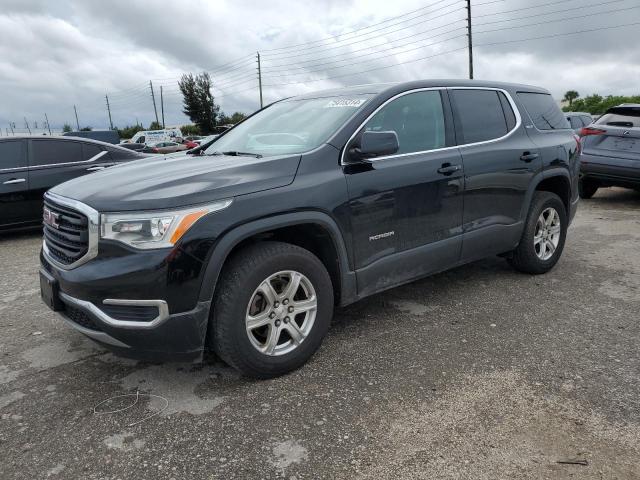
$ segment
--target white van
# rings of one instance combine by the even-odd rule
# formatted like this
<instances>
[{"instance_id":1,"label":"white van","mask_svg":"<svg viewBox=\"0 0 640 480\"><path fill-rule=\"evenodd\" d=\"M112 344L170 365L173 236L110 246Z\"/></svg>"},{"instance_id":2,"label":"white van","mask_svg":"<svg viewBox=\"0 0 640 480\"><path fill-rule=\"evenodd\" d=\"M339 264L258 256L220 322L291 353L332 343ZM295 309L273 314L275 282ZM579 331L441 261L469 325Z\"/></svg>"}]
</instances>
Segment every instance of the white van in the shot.
<instances>
[{"instance_id":1,"label":"white van","mask_svg":"<svg viewBox=\"0 0 640 480\"><path fill-rule=\"evenodd\" d=\"M138 143L147 144L168 141L182 143L182 132L178 129L163 129L165 130L141 131L138 132L131 138L130 143Z\"/></svg>"}]
</instances>

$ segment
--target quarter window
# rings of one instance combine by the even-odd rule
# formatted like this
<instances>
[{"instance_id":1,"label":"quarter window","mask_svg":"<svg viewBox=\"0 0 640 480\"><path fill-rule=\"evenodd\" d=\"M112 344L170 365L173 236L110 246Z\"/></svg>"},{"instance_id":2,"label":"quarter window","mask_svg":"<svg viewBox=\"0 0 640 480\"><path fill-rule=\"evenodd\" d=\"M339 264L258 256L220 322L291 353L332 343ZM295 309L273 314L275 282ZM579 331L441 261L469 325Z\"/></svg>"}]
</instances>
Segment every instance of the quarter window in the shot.
<instances>
[{"instance_id":1,"label":"quarter window","mask_svg":"<svg viewBox=\"0 0 640 480\"><path fill-rule=\"evenodd\" d=\"M552 97L548 94L523 92L519 92L517 95L524 105L535 126L540 130L545 130L566 129L570 128L570 124Z\"/></svg>"},{"instance_id":2,"label":"quarter window","mask_svg":"<svg viewBox=\"0 0 640 480\"><path fill-rule=\"evenodd\" d=\"M103 149L98 146L93 144L91 144L85 143L87 144L83 144L83 160L88 160L94 157L99 154L102 150Z\"/></svg>"},{"instance_id":3,"label":"quarter window","mask_svg":"<svg viewBox=\"0 0 640 480\"><path fill-rule=\"evenodd\" d=\"M508 133L507 119L498 92L492 90L460 89L450 91L458 116L458 125L463 141L458 143L468 144L500 138ZM515 116L512 121L515 126Z\"/></svg>"},{"instance_id":4,"label":"quarter window","mask_svg":"<svg viewBox=\"0 0 640 480\"><path fill-rule=\"evenodd\" d=\"M48 165L73 162L78 162L82 160L82 144L76 141L56 140L31 140L32 152L30 165L35 166Z\"/></svg>"},{"instance_id":5,"label":"quarter window","mask_svg":"<svg viewBox=\"0 0 640 480\"><path fill-rule=\"evenodd\" d=\"M569 120L572 128L575 129L581 128L584 126L582 122L579 117L569 117Z\"/></svg>"},{"instance_id":6,"label":"quarter window","mask_svg":"<svg viewBox=\"0 0 640 480\"><path fill-rule=\"evenodd\" d=\"M23 141L19 140L14 140L10 141L4 141L0 142L0 170L4 169L26 167L26 162L23 147Z\"/></svg>"},{"instance_id":7,"label":"quarter window","mask_svg":"<svg viewBox=\"0 0 640 480\"><path fill-rule=\"evenodd\" d=\"M365 131L395 131L398 137L399 147L398 154L404 154L431 150L445 147L445 124L441 96L439 91L421 91L404 95L387 104L372 117L365 125Z\"/></svg>"}]
</instances>

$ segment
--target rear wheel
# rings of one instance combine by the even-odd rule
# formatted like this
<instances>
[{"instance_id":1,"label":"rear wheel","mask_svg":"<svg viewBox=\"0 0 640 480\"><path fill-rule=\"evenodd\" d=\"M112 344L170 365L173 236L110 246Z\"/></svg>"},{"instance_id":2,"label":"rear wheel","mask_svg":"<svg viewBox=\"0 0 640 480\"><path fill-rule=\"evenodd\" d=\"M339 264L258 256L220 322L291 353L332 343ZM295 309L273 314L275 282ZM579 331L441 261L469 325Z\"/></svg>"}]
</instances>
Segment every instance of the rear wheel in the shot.
<instances>
[{"instance_id":1,"label":"rear wheel","mask_svg":"<svg viewBox=\"0 0 640 480\"><path fill-rule=\"evenodd\" d=\"M595 181L587 179L583 177L579 181L579 194L580 198L585 199L589 199L598 191L599 185Z\"/></svg>"},{"instance_id":2,"label":"rear wheel","mask_svg":"<svg viewBox=\"0 0 640 480\"><path fill-rule=\"evenodd\" d=\"M555 265L560 257L564 246L568 224L567 219L566 209L560 198L555 193L540 191L534 194L527 220L519 245L512 253L512 257L508 259L509 263L518 270L525 273L536 274L546 273Z\"/></svg>"},{"instance_id":3,"label":"rear wheel","mask_svg":"<svg viewBox=\"0 0 640 480\"><path fill-rule=\"evenodd\" d=\"M327 270L317 257L305 249L289 244L277 242L262 242L237 252L229 261L225 268L215 295L212 318L208 333L209 344L222 359L248 376L259 378L269 378L284 374L301 366L310 358L320 345L328 329L333 311L333 289Z\"/></svg>"}]
</instances>

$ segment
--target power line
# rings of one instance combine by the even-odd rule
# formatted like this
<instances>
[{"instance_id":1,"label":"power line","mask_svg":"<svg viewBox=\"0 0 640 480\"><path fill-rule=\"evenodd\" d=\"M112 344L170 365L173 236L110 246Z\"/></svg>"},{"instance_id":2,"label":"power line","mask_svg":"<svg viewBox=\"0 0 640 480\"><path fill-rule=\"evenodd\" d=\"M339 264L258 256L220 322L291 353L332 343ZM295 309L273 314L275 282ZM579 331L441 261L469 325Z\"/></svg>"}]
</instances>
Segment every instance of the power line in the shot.
<instances>
[{"instance_id":1,"label":"power line","mask_svg":"<svg viewBox=\"0 0 640 480\"><path fill-rule=\"evenodd\" d=\"M465 35L463 34L428 44L421 45L417 47L406 50L402 52L397 52L361 62L352 62L347 66L351 67L352 66L379 60L397 55L397 53L405 53L417 50L428 47L433 46L439 45L446 42L460 38L465 37ZM313 70L308 70L302 73L313 73L321 71L333 70L337 68L345 68L344 64L339 66L337 66ZM274 77L278 77L287 76L287 74L281 74L279 75L270 75L270 78ZM372 53L378 53L377 51Z\"/></svg>"},{"instance_id":2,"label":"power line","mask_svg":"<svg viewBox=\"0 0 640 480\"><path fill-rule=\"evenodd\" d=\"M640 22L635 22L631 23L602 27L590 29L581 30L572 32L568 32L556 34L532 37L521 39L487 43L481 44L477 44L474 46L487 46L507 44L539 39L544 39L584 33L619 28L640 25Z\"/></svg>"},{"instance_id":3,"label":"power line","mask_svg":"<svg viewBox=\"0 0 640 480\"><path fill-rule=\"evenodd\" d=\"M403 62L399 62L394 64L360 71L346 74L327 77L322 78L295 82L291 82L269 85L264 86L273 87L304 83L311 83L313 82L329 80L346 77L370 72L407 64L440 56L464 50L467 48L466 46L459 48L442 52L428 56Z\"/></svg>"},{"instance_id":4,"label":"power line","mask_svg":"<svg viewBox=\"0 0 640 480\"><path fill-rule=\"evenodd\" d=\"M640 8L640 5L636 5L636 6L619 9L593 13L575 16L546 20L547 21L514 26L496 28L496 29L485 30L476 32L477 33L488 33L505 30L517 28L523 28L533 26L545 25L549 23L554 23L562 21L568 21L609 13L615 13L628 10Z\"/></svg>"},{"instance_id":5,"label":"power line","mask_svg":"<svg viewBox=\"0 0 640 480\"><path fill-rule=\"evenodd\" d=\"M500 15L507 13L520 12L524 10L529 10L542 7L556 5L561 4L565 4L569 1L575 1L573 0L558 0L543 4L538 4L533 6L527 7L521 7L516 9L490 13L485 14L475 15L474 18L479 18ZM579 8L583 7L581 4ZM575 9L579 7L574 7Z\"/></svg>"},{"instance_id":6,"label":"power line","mask_svg":"<svg viewBox=\"0 0 640 480\"><path fill-rule=\"evenodd\" d=\"M513 18L494 21L489 22L475 23L474 26L480 26L501 23L523 20L524 19L532 18L549 15L557 13L562 13L576 10L576 7L572 7L574 8L556 10L548 12L531 15L523 16L518 16L517 18ZM614 3L618 3L622 0L609 0L611 1L600 2L592 4L587 5L583 5L579 8L582 9L590 8L602 6Z\"/></svg>"},{"instance_id":7,"label":"power line","mask_svg":"<svg viewBox=\"0 0 640 480\"><path fill-rule=\"evenodd\" d=\"M263 49L262 52L270 52L296 48L301 46L319 43L353 34L394 20L398 18L404 17L433 6L434 6L449 0L438 0L436 3L407 12L399 15L365 27L341 34L331 36L320 39L287 46L270 49Z\"/></svg>"},{"instance_id":8,"label":"power line","mask_svg":"<svg viewBox=\"0 0 640 480\"><path fill-rule=\"evenodd\" d=\"M397 32L418 25L462 11L461 7L457 9L429 18L417 23L384 33L386 35ZM298 49L297 52L308 50L320 49L324 49L324 51L333 50L346 47L347 46L372 40L370 37L365 39L362 39L352 42L339 45L329 46L313 47ZM309 55L309 53L298 53L294 55L290 55L286 57L281 57L286 59ZM279 54L273 54L268 57L272 57ZM448 6L455 5L452 4Z\"/></svg>"},{"instance_id":9,"label":"power line","mask_svg":"<svg viewBox=\"0 0 640 480\"><path fill-rule=\"evenodd\" d=\"M299 65L307 63L314 63L313 67L314 66L323 64L315 64L316 60L322 60L326 58L335 58L336 55L331 55L329 56L317 58L313 60L302 61L285 64L281 64L271 65L272 68L286 67L290 65ZM398 47L410 45L426 40L440 36L459 30L463 30L467 27L461 27L445 31L438 34L423 38L421 40L414 42L409 42L403 45L400 45L396 47L390 47L389 49L399 48ZM423 34L432 32L441 28L447 27L452 25L444 25L393 40L394 43L402 40L419 36ZM369 46L343 53L338 55L350 55L362 51L383 46L384 44ZM337 60L330 62L326 62L325 64L335 63L339 61L349 61L352 59L350 58L342 60ZM375 54L380 52L376 51L365 55ZM270 70L266 69L265 73L277 70ZM462 21L462 19L451 22L454 23ZM307 68L305 67L296 67L299 68Z\"/></svg>"}]
</instances>

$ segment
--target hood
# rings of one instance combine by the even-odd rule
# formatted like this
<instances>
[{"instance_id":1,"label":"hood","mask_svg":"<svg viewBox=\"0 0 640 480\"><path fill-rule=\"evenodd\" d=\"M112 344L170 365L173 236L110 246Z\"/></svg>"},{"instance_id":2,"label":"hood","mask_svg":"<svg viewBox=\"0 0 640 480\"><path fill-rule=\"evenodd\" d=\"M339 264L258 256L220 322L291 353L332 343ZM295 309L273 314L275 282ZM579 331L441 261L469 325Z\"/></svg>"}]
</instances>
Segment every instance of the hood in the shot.
<instances>
[{"instance_id":1,"label":"hood","mask_svg":"<svg viewBox=\"0 0 640 480\"><path fill-rule=\"evenodd\" d=\"M63 183L51 189L53 193L82 202L101 212L114 211L165 209L205 203L235 196L288 185L293 181L300 159L300 155L259 158L239 156L195 156L183 154L177 157L158 156L122 164Z\"/></svg>"}]
</instances>

